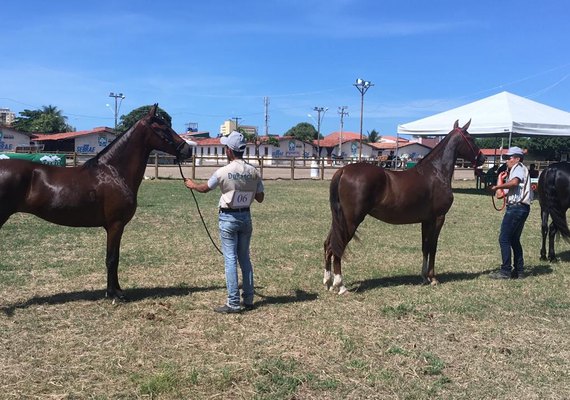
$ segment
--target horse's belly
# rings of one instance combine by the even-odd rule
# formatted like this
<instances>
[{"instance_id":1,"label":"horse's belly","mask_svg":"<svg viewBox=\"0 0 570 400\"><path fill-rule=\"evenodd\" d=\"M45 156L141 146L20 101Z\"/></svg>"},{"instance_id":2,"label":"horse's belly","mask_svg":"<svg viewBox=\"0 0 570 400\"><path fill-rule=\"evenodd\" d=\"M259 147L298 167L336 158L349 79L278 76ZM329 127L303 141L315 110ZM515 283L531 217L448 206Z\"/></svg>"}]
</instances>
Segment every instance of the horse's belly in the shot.
<instances>
[{"instance_id":1,"label":"horse's belly","mask_svg":"<svg viewBox=\"0 0 570 400\"><path fill-rule=\"evenodd\" d=\"M100 204L94 191L88 192L73 191L70 187L53 193L47 200L45 193L38 195L32 192L19 211L30 213L50 222L62 225L69 226L86 227L101 226L103 221L103 216Z\"/></svg>"}]
</instances>

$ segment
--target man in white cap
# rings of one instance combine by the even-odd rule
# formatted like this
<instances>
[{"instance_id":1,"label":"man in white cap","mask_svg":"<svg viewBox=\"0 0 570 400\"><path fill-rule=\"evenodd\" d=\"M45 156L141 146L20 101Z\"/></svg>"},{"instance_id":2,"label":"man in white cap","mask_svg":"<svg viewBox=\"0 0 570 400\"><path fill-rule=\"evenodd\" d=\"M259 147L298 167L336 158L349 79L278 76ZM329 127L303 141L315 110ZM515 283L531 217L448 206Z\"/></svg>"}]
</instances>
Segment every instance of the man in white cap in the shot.
<instances>
[{"instance_id":1,"label":"man in white cap","mask_svg":"<svg viewBox=\"0 0 570 400\"><path fill-rule=\"evenodd\" d=\"M223 136L219 141L224 145L229 164L215 171L207 182L199 184L189 179L184 180L186 187L205 194L219 186L222 194L219 201L219 222L220 236L224 258L227 291L228 295L226 303L222 306L213 309L220 313L237 313L241 312L237 265L238 261L242 274L242 291L243 305L246 310L254 309L254 286L253 269L250 258L249 250L252 233L252 223L250 211L250 206L254 199L260 203L264 200L264 187L259 173L256 168L243 160L243 154L247 145L243 135L237 131L233 131L227 136Z\"/></svg>"},{"instance_id":2,"label":"man in white cap","mask_svg":"<svg viewBox=\"0 0 570 400\"><path fill-rule=\"evenodd\" d=\"M493 279L521 279L525 278L523 251L520 239L525 223L530 211L531 195L531 187L528 169L522 163L524 154L522 149L516 146L508 149L506 157L507 170L499 174L497 184L491 188L499 199L506 197L506 211L501 226L499 238L502 260L501 268L490 273L489 277ZM513 255L511 259L511 248Z\"/></svg>"}]
</instances>

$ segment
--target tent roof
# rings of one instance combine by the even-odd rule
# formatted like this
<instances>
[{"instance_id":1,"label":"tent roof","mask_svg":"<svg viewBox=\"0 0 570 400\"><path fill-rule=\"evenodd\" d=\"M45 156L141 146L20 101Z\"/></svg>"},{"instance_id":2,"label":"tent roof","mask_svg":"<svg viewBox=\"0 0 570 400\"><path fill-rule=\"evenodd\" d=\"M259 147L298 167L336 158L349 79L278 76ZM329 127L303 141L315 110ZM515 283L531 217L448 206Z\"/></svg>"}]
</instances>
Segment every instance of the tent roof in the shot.
<instances>
[{"instance_id":1,"label":"tent roof","mask_svg":"<svg viewBox=\"0 0 570 400\"><path fill-rule=\"evenodd\" d=\"M425 118L398 126L398 133L420 136L431 136L446 135L451 131L455 120L460 120L460 126L464 125L470 118L472 122L468 130L471 135L514 136L570 136L570 113L513 94L505 91L489 97Z\"/></svg>"}]
</instances>

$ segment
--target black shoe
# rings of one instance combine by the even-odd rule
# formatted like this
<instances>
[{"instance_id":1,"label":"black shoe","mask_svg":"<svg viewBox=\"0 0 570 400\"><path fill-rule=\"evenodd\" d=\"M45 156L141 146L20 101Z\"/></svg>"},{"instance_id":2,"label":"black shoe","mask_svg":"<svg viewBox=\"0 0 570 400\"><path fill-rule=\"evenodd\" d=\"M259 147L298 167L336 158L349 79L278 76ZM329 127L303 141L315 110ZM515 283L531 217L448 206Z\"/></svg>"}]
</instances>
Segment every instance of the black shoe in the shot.
<instances>
[{"instance_id":1,"label":"black shoe","mask_svg":"<svg viewBox=\"0 0 570 400\"><path fill-rule=\"evenodd\" d=\"M511 274L511 278L514 279L524 279L526 278L526 274L523 272L519 272L513 271Z\"/></svg>"},{"instance_id":2,"label":"black shoe","mask_svg":"<svg viewBox=\"0 0 570 400\"><path fill-rule=\"evenodd\" d=\"M498 270L490 273L488 276L491 279L511 279L511 276L508 275L504 273L500 270Z\"/></svg>"},{"instance_id":3,"label":"black shoe","mask_svg":"<svg viewBox=\"0 0 570 400\"><path fill-rule=\"evenodd\" d=\"M245 311L251 311L255 309L256 309L256 305L254 304L244 304L244 307Z\"/></svg>"},{"instance_id":4,"label":"black shoe","mask_svg":"<svg viewBox=\"0 0 570 400\"><path fill-rule=\"evenodd\" d=\"M214 311L218 313L228 314L235 313L239 313L242 311L241 308L238 307L238 308L231 307L226 304L225 305L218 307L214 308Z\"/></svg>"}]
</instances>

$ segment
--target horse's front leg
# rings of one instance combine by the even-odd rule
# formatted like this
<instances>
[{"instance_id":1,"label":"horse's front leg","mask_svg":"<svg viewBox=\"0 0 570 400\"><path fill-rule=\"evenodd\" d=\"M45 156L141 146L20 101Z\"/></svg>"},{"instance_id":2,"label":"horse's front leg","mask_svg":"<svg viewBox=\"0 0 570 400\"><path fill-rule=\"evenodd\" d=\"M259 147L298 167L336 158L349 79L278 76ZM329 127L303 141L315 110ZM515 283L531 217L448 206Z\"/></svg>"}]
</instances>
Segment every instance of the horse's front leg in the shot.
<instances>
[{"instance_id":1,"label":"horse's front leg","mask_svg":"<svg viewBox=\"0 0 570 400\"><path fill-rule=\"evenodd\" d=\"M324 244L324 250L325 266L323 278L323 284L327 287L327 291L331 289L333 283L333 279L331 271L332 259L333 255L330 246L330 237L331 235L330 232Z\"/></svg>"},{"instance_id":2,"label":"horse's front leg","mask_svg":"<svg viewBox=\"0 0 570 400\"><path fill-rule=\"evenodd\" d=\"M107 285L106 296L114 300L126 300L126 297L120 287L118 277L118 269L120 249L120 243L124 229L124 225L121 223L117 223L107 228L107 246L106 257L107 279Z\"/></svg>"},{"instance_id":3,"label":"horse's front leg","mask_svg":"<svg viewBox=\"0 0 570 400\"><path fill-rule=\"evenodd\" d=\"M440 232L445 220L445 215L442 215L435 218L435 220L422 223L422 250L423 254L422 277L425 284L437 285L439 283L435 276L435 259L437 248L437 244Z\"/></svg>"}]
</instances>

